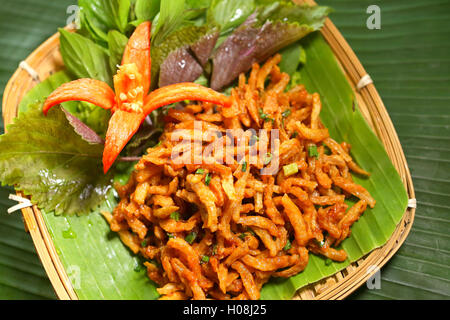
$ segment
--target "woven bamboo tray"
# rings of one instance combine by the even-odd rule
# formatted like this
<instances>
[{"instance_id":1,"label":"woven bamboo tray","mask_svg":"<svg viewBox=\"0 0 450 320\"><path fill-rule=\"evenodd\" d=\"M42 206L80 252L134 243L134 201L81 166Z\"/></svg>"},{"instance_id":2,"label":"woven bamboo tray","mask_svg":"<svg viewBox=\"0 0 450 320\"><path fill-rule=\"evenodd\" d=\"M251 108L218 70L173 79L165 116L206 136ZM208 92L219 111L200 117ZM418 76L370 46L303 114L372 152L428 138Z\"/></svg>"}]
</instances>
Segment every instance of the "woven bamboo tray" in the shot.
<instances>
[{"instance_id":1,"label":"woven bamboo tray","mask_svg":"<svg viewBox=\"0 0 450 320\"><path fill-rule=\"evenodd\" d=\"M331 21L328 18L321 32L333 51L352 87L362 114L383 144L393 164L399 173L410 199L415 199L414 190L411 177L401 145L390 118L374 85L370 83L359 90L356 88L361 79L367 74L351 48ZM391 258L405 240L410 230L414 218L415 208L407 208L401 221L390 238L385 245L372 251L367 255L334 275L300 289L293 299L343 299L364 283ZM57 295L61 299L78 299L54 246L40 210L34 206L22 210L26 230L30 233L39 256ZM63 68L63 63L59 51L59 35L55 34L38 47L26 60L29 66L38 72L39 79L43 80L53 73ZM17 115L18 105L24 96L39 80L32 78L24 69L18 68L9 81L4 92L3 101L3 116L5 124L9 124Z\"/></svg>"}]
</instances>

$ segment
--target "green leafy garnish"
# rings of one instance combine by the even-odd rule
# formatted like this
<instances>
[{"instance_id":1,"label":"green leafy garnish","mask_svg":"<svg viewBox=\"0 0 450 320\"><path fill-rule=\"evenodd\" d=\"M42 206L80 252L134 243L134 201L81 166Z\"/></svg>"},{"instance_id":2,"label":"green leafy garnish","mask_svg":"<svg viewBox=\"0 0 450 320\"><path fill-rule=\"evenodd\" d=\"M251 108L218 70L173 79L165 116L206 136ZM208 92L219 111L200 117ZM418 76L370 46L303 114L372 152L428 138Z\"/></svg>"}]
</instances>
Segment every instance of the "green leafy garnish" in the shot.
<instances>
[{"instance_id":1,"label":"green leafy garnish","mask_svg":"<svg viewBox=\"0 0 450 320\"><path fill-rule=\"evenodd\" d=\"M284 117L288 117L291 113L291 110L290 109L286 109L286 110L282 112L282 116Z\"/></svg>"},{"instance_id":2,"label":"green leafy garnish","mask_svg":"<svg viewBox=\"0 0 450 320\"><path fill-rule=\"evenodd\" d=\"M271 161L273 157L274 156L270 153L266 153L265 157L264 158L264 165L268 165Z\"/></svg>"},{"instance_id":3,"label":"green leafy garnish","mask_svg":"<svg viewBox=\"0 0 450 320\"><path fill-rule=\"evenodd\" d=\"M196 170L195 174L202 174L200 175L204 174L205 170L202 168L200 168Z\"/></svg>"},{"instance_id":4,"label":"green leafy garnish","mask_svg":"<svg viewBox=\"0 0 450 320\"><path fill-rule=\"evenodd\" d=\"M179 212L174 212L170 214L170 218L175 219L173 220L178 221L180 220L180 216Z\"/></svg>"},{"instance_id":5,"label":"green leafy garnish","mask_svg":"<svg viewBox=\"0 0 450 320\"><path fill-rule=\"evenodd\" d=\"M185 241L189 243L190 244L192 244L195 240L197 236L197 233L193 231L191 232L185 237Z\"/></svg>"},{"instance_id":6,"label":"green leafy garnish","mask_svg":"<svg viewBox=\"0 0 450 320\"><path fill-rule=\"evenodd\" d=\"M205 255L203 255L201 259L201 262L206 263L208 263L210 258L209 256Z\"/></svg>"},{"instance_id":7,"label":"green leafy garnish","mask_svg":"<svg viewBox=\"0 0 450 320\"><path fill-rule=\"evenodd\" d=\"M66 68L78 78L90 78L100 80L105 82L112 86L112 74L109 61L109 56L105 49L95 43L91 40L76 33L69 32L63 29L59 29L60 37L60 51Z\"/></svg>"},{"instance_id":8,"label":"green leafy garnish","mask_svg":"<svg viewBox=\"0 0 450 320\"><path fill-rule=\"evenodd\" d=\"M314 157L318 158L319 156L318 149L317 151L317 146L315 145L309 145L308 147L308 151L309 157Z\"/></svg>"},{"instance_id":9,"label":"green leafy garnish","mask_svg":"<svg viewBox=\"0 0 450 320\"><path fill-rule=\"evenodd\" d=\"M205 185L208 186L209 186L211 179L211 177L210 173L207 173L205 177Z\"/></svg>"},{"instance_id":10,"label":"green leafy garnish","mask_svg":"<svg viewBox=\"0 0 450 320\"><path fill-rule=\"evenodd\" d=\"M286 244L283 249L285 251L286 251L290 250L292 246L291 243L291 242L288 238Z\"/></svg>"},{"instance_id":11,"label":"green leafy garnish","mask_svg":"<svg viewBox=\"0 0 450 320\"><path fill-rule=\"evenodd\" d=\"M262 108L259 108L258 110L259 116L263 121L268 122L266 121L270 121L274 122L274 119L269 117L268 115L264 113Z\"/></svg>"},{"instance_id":12,"label":"green leafy garnish","mask_svg":"<svg viewBox=\"0 0 450 320\"><path fill-rule=\"evenodd\" d=\"M28 195L32 195L32 202L37 204L46 211L53 211L57 214L80 214L89 212L105 200L112 183L112 174L104 175L102 171L102 160L103 144L90 144L75 132L60 107L53 107L46 117L43 113L40 105L34 105L26 112L20 113L13 123L8 126L8 132L0 137L0 179L3 184L11 185Z\"/></svg>"},{"instance_id":13,"label":"green leafy garnish","mask_svg":"<svg viewBox=\"0 0 450 320\"><path fill-rule=\"evenodd\" d=\"M254 0L212 0L207 13L207 17L208 21L216 23L221 26L221 33L224 34L243 23L250 14L254 12L255 8Z\"/></svg>"},{"instance_id":14,"label":"green leafy garnish","mask_svg":"<svg viewBox=\"0 0 450 320\"><path fill-rule=\"evenodd\" d=\"M81 32L90 36L94 40L98 42L107 42L107 33L111 30L117 30L122 33L125 33L128 24L128 20L131 4L130 0L79 0L78 3L80 7Z\"/></svg>"},{"instance_id":15,"label":"green leafy garnish","mask_svg":"<svg viewBox=\"0 0 450 320\"><path fill-rule=\"evenodd\" d=\"M241 169L242 172L245 172L247 169L247 162L245 161L243 161Z\"/></svg>"},{"instance_id":16,"label":"green leafy garnish","mask_svg":"<svg viewBox=\"0 0 450 320\"><path fill-rule=\"evenodd\" d=\"M125 35L121 33L116 30L112 30L108 32L108 38L107 36L109 51L109 57L110 67L113 74L115 74L117 70L117 65L121 65L122 58L128 39Z\"/></svg>"}]
</instances>

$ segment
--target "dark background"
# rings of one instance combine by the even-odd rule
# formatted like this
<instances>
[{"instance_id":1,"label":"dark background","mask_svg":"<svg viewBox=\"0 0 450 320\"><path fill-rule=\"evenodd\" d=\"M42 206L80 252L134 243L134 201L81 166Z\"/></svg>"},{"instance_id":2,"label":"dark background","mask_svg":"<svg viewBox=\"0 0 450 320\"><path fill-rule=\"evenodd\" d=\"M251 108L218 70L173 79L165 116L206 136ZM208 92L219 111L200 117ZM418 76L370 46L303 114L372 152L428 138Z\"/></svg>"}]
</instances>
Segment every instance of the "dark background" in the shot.
<instances>
[{"instance_id":1,"label":"dark background","mask_svg":"<svg viewBox=\"0 0 450 320\"><path fill-rule=\"evenodd\" d=\"M361 0L318 0L319 4L329 5L336 10L330 16L351 46L372 78L388 110L400 138L413 177L418 205L412 230L406 241L398 252L381 271L381 289L369 289L363 285L349 299L449 299L450 295L450 133L450 0L393 0L389 1ZM69 15L66 11L69 5L76 4L76 0L2 0L0 7L0 89L2 93L7 82L22 60L60 27L64 26ZM0 192L0 299L54 299L55 295L37 256L30 236L24 232L23 223L19 212L8 216L6 209L15 204L7 198L12 189L1 187ZM369 5L378 5L381 10L381 30L369 30L365 24L370 14L365 12ZM2 121L0 131L4 132Z\"/></svg>"}]
</instances>

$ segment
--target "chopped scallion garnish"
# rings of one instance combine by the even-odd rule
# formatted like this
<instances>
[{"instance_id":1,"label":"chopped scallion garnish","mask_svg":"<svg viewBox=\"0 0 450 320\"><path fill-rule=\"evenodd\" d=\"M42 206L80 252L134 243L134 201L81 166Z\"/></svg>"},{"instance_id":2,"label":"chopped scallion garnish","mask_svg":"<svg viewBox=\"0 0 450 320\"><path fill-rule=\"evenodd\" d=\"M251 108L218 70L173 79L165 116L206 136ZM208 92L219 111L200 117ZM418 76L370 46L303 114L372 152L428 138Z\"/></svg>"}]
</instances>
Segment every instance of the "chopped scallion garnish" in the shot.
<instances>
[{"instance_id":1,"label":"chopped scallion garnish","mask_svg":"<svg viewBox=\"0 0 450 320\"><path fill-rule=\"evenodd\" d=\"M283 166L283 171L285 176L289 176L297 173L298 171L298 165L295 163L291 163L291 164Z\"/></svg>"},{"instance_id":2,"label":"chopped scallion garnish","mask_svg":"<svg viewBox=\"0 0 450 320\"><path fill-rule=\"evenodd\" d=\"M200 168L196 170L195 174L204 174L205 170L202 168Z\"/></svg>"},{"instance_id":3,"label":"chopped scallion garnish","mask_svg":"<svg viewBox=\"0 0 450 320\"><path fill-rule=\"evenodd\" d=\"M202 262L204 263L208 263L210 258L208 257L210 256L204 255L203 255L201 259Z\"/></svg>"},{"instance_id":4,"label":"chopped scallion garnish","mask_svg":"<svg viewBox=\"0 0 450 320\"><path fill-rule=\"evenodd\" d=\"M247 169L247 162L245 161L243 161L241 169L242 172L245 172Z\"/></svg>"},{"instance_id":5,"label":"chopped scallion garnish","mask_svg":"<svg viewBox=\"0 0 450 320\"><path fill-rule=\"evenodd\" d=\"M179 212L174 212L170 214L170 218L175 219L173 220L179 221L180 217L180 216Z\"/></svg>"},{"instance_id":6,"label":"chopped scallion garnish","mask_svg":"<svg viewBox=\"0 0 450 320\"><path fill-rule=\"evenodd\" d=\"M259 112L259 116L263 121L268 122L266 121L270 121L274 122L274 119L269 117L268 115L264 113L262 108L261 108L257 111Z\"/></svg>"},{"instance_id":7,"label":"chopped scallion garnish","mask_svg":"<svg viewBox=\"0 0 450 320\"><path fill-rule=\"evenodd\" d=\"M194 232L189 233L185 238L186 242L189 242L187 243L192 244L196 238L197 234L197 233L193 231Z\"/></svg>"},{"instance_id":8,"label":"chopped scallion garnish","mask_svg":"<svg viewBox=\"0 0 450 320\"><path fill-rule=\"evenodd\" d=\"M318 158L319 156L318 149L317 151L317 146L315 145L311 145L308 147L308 151L309 157L314 157Z\"/></svg>"},{"instance_id":9,"label":"chopped scallion garnish","mask_svg":"<svg viewBox=\"0 0 450 320\"><path fill-rule=\"evenodd\" d=\"M292 246L291 247L291 242L288 238L287 241L287 242L283 249L285 251L286 251L290 250Z\"/></svg>"},{"instance_id":10,"label":"chopped scallion garnish","mask_svg":"<svg viewBox=\"0 0 450 320\"><path fill-rule=\"evenodd\" d=\"M273 157L271 153L267 153L264 158L264 165L266 165L270 163Z\"/></svg>"},{"instance_id":11,"label":"chopped scallion garnish","mask_svg":"<svg viewBox=\"0 0 450 320\"><path fill-rule=\"evenodd\" d=\"M209 186L209 185L211 181L211 176L208 172L205 177L205 185L208 186Z\"/></svg>"},{"instance_id":12,"label":"chopped scallion garnish","mask_svg":"<svg viewBox=\"0 0 450 320\"><path fill-rule=\"evenodd\" d=\"M288 117L291 113L291 110L290 109L286 109L286 110L282 112L282 116L284 117Z\"/></svg>"}]
</instances>

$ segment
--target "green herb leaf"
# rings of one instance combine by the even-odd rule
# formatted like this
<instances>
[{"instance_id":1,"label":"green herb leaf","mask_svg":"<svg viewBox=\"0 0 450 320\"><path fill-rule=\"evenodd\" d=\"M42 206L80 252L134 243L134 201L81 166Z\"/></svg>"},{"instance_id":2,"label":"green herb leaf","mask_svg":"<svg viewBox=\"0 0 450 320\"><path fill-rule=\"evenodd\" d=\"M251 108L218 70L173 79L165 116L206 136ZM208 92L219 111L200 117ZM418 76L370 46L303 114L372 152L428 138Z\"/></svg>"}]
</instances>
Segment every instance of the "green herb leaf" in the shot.
<instances>
[{"instance_id":1,"label":"green herb leaf","mask_svg":"<svg viewBox=\"0 0 450 320\"><path fill-rule=\"evenodd\" d=\"M213 0L210 5L209 9L207 13L207 18L209 22L213 22L221 26L222 34L224 34L230 31L244 22L247 18L255 9L255 5L254 0Z\"/></svg>"},{"instance_id":2,"label":"green herb leaf","mask_svg":"<svg viewBox=\"0 0 450 320\"><path fill-rule=\"evenodd\" d=\"M268 165L271 161L273 157L274 156L270 153L267 153L264 158L264 165Z\"/></svg>"},{"instance_id":3,"label":"green herb leaf","mask_svg":"<svg viewBox=\"0 0 450 320\"><path fill-rule=\"evenodd\" d=\"M155 17L154 25L152 25L152 43L158 47L166 38L169 35L179 27L180 27L183 21L183 15L185 7L185 0L171 0L169 1L161 1L159 14Z\"/></svg>"},{"instance_id":4,"label":"green herb leaf","mask_svg":"<svg viewBox=\"0 0 450 320\"><path fill-rule=\"evenodd\" d=\"M259 116L262 120L266 122L269 121L275 122L274 121L274 119L270 117L266 114L264 113L262 108L259 108L258 110Z\"/></svg>"},{"instance_id":5,"label":"green herb leaf","mask_svg":"<svg viewBox=\"0 0 450 320\"><path fill-rule=\"evenodd\" d=\"M282 116L284 117L288 117L291 113L291 109L286 109L286 110L282 112Z\"/></svg>"},{"instance_id":6,"label":"green herb leaf","mask_svg":"<svg viewBox=\"0 0 450 320\"><path fill-rule=\"evenodd\" d=\"M141 21L152 21L160 10L160 0L137 0L135 6L135 10L136 18Z\"/></svg>"},{"instance_id":7,"label":"green herb leaf","mask_svg":"<svg viewBox=\"0 0 450 320\"><path fill-rule=\"evenodd\" d=\"M241 169L242 172L245 172L247 169L247 162L245 161L243 161Z\"/></svg>"},{"instance_id":8,"label":"green herb leaf","mask_svg":"<svg viewBox=\"0 0 450 320\"><path fill-rule=\"evenodd\" d=\"M317 146L315 145L309 145L308 147L308 151L309 157L314 157L318 158L319 156L318 149L317 151Z\"/></svg>"},{"instance_id":9,"label":"green herb leaf","mask_svg":"<svg viewBox=\"0 0 450 320\"><path fill-rule=\"evenodd\" d=\"M286 251L290 250L292 246L291 243L291 242L288 238L286 244L283 249L285 251Z\"/></svg>"},{"instance_id":10,"label":"green herb leaf","mask_svg":"<svg viewBox=\"0 0 450 320\"><path fill-rule=\"evenodd\" d=\"M201 259L201 262L206 263L208 263L210 258L208 257L210 256L204 255L203 255Z\"/></svg>"},{"instance_id":11,"label":"green herb leaf","mask_svg":"<svg viewBox=\"0 0 450 320\"><path fill-rule=\"evenodd\" d=\"M204 174L205 170L202 168L200 168L196 170L195 174Z\"/></svg>"},{"instance_id":12,"label":"green herb leaf","mask_svg":"<svg viewBox=\"0 0 450 320\"><path fill-rule=\"evenodd\" d=\"M197 233L193 231L192 232L188 234L185 238L186 241L190 244L192 244L195 240L197 236Z\"/></svg>"},{"instance_id":13,"label":"green herb leaf","mask_svg":"<svg viewBox=\"0 0 450 320\"><path fill-rule=\"evenodd\" d=\"M88 35L95 41L105 43L108 41L107 33L111 30L117 30L124 34L127 27L129 14L131 5L130 0L79 0L78 3L80 7L81 33Z\"/></svg>"},{"instance_id":14,"label":"green herb leaf","mask_svg":"<svg viewBox=\"0 0 450 320\"><path fill-rule=\"evenodd\" d=\"M180 216L179 212L174 212L170 214L170 218L175 219L173 220L178 221L180 220Z\"/></svg>"},{"instance_id":15,"label":"green herb leaf","mask_svg":"<svg viewBox=\"0 0 450 320\"><path fill-rule=\"evenodd\" d=\"M207 173L205 177L205 185L208 186L209 186L211 179L211 177L210 173Z\"/></svg>"},{"instance_id":16,"label":"green herb leaf","mask_svg":"<svg viewBox=\"0 0 450 320\"><path fill-rule=\"evenodd\" d=\"M57 214L79 214L86 213L95 208L104 200L111 186L111 173L105 176L102 172L102 158L103 146L99 144L90 144L81 138L73 129L60 107L53 107L46 116L42 113L41 105L35 105L26 112L20 113L13 123L8 126L8 133L0 136L0 179L3 184L14 185L17 190L21 190L28 195L32 195L32 202L47 211L53 211Z\"/></svg>"},{"instance_id":17,"label":"green herb leaf","mask_svg":"<svg viewBox=\"0 0 450 320\"><path fill-rule=\"evenodd\" d=\"M128 41L128 38L123 34L115 30L108 31L108 44L110 56L109 58L110 66L112 73L115 74L117 70L117 65L120 65L122 60L123 54Z\"/></svg>"},{"instance_id":18,"label":"green herb leaf","mask_svg":"<svg viewBox=\"0 0 450 320\"><path fill-rule=\"evenodd\" d=\"M63 29L59 29L60 35L60 51L66 68L78 78L91 78L103 81L112 86L112 74L109 62L109 57L105 50L100 46L96 44L91 40L78 34L69 32Z\"/></svg>"}]
</instances>

